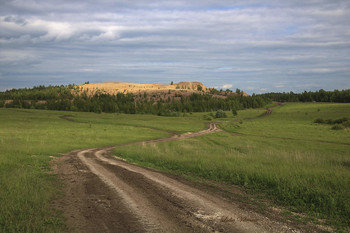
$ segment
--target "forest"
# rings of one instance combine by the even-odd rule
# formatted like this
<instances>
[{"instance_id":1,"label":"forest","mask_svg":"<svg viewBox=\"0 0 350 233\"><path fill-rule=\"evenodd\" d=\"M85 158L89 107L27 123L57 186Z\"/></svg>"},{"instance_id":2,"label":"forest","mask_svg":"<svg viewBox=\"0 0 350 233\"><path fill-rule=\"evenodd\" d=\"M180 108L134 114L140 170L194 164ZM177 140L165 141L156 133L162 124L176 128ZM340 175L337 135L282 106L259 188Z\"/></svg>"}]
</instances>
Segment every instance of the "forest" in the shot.
<instances>
[{"instance_id":1,"label":"forest","mask_svg":"<svg viewBox=\"0 0 350 233\"><path fill-rule=\"evenodd\" d=\"M11 108L43 109L52 110L78 111L99 113L103 112L110 113L121 113L134 114L138 113L145 114L154 114L162 116L177 116L181 113L202 112L208 112L220 110L228 111L245 109L246 108L259 108L271 102L268 98L261 96L243 96L239 95L235 96L221 96L222 98L215 97L213 94L205 93L193 93L189 95L177 94L174 97L165 99L159 98L154 94L149 98L145 98L147 94L137 96L130 93L125 94L121 93L114 95L107 94L101 91L90 94L86 91L82 91L77 85L69 85L67 86L37 86L32 88L14 89L3 92L0 92L0 107Z\"/></svg>"},{"instance_id":2,"label":"forest","mask_svg":"<svg viewBox=\"0 0 350 233\"><path fill-rule=\"evenodd\" d=\"M307 92L305 91L302 93L285 92L281 93L271 93L261 94L260 96L279 102L327 102L346 103L350 103L350 89L344 90L339 91L339 90L330 91L326 91L322 89L318 90L320 91L310 92L312 91Z\"/></svg>"},{"instance_id":3,"label":"forest","mask_svg":"<svg viewBox=\"0 0 350 233\"><path fill-rule=\"evenodd\" d=\"M202 112L208 112L221 110L226 111L232 111L250 108L260 108L273 101L282 102L327 102L350 103L350 90L338 90L330 91L320 90L315 92L291 93L269 93L249 96L235 95L237 96L227 95L227 92L211 91L211 93L193 93L189 95L185 95L180 93L171 98L164 99L160 98L154 94L146 99L147 93L137 95L129 93L125 94L121 93L114 95L107 94L102 91L98 91L93 94L89 94L81 89L76 85L71 85L65 86L36 86L32 88L14 89L8 90L4 92L0 92L0 107L13 108L41 109L92 112L99 113L103 112L110 113L121 113L134 114L138 113L145 114L154 114L162 116L177 116L181 113ZM219 93L226 93L221 95Z\"/></svg>"}]
</instances>

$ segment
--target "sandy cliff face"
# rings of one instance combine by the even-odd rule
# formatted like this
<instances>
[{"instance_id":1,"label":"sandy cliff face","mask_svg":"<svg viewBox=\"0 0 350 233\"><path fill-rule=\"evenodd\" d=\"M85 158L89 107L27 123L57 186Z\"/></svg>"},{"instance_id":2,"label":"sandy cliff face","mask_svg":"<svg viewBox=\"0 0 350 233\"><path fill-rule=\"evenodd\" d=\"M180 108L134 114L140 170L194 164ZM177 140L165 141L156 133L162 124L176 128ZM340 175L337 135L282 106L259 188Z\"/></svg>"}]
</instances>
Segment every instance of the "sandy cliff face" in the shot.
<instances>
[{"instance_id":1,"label":"sandy cliff face","mask_svg":"<svg viewBox=\"0 0 350 233\"><path fill-rule=\"evenodd\" d=\"M129 93L133 93L133 94L137 93L152 92L166 92L174 90L186 90L192 92L198 92L202 91L207 92L210 90L200 82L185 82L175 83L172 85L157 84L137 83L110 82L107 83L98 83L84 84L79 86L84 89L82 90L87 90L92 93L98 90L103 91L106 93L110 94L125 93L123 94Z\"/></svg>"}]
</instances>

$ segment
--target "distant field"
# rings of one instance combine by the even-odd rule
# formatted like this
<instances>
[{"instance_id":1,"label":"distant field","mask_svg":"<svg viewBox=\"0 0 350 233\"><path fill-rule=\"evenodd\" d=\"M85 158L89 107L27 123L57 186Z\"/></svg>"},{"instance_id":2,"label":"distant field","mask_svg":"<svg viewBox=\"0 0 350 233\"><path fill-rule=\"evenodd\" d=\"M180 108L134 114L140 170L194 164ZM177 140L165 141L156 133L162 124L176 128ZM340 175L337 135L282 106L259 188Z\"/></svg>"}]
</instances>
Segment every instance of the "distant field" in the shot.
<instances>
[{"instance_id":1,"label":"distant field","mask_svg":"<svg viewBox=\"0 0 350 233\"><path fill-rule=\"evenodd\" d=\"M63 223L62 217L50 209L49 202L61 191L57 179L51 173L51 156L58 156L63 153L76 149L108 146L130 142L156 138L169 137L169 133L157 130L176 131L180 133L187 131L196 131L205 128L205 124L195 119L161 117L146 115L101 114L36 110L10 109L0 109L0 222L0 232L54 232L59 230Z\"/></svg>"},{"instance_id":2,"label":"distant field","mask_svg":"<svg viewBox=\"0 0 350 233\"><path fill-rule=\"evenodd\" d=\"M313 121L318 118L327 119L333 119L333 120L345 117L350 118L350 104L326 103L291 103L284 106L279 106L274 108L274 113L267 118L259 118L252 121L247 121L242 124L222 124L222 128L230 132L237 132L252 135L275 138L288 139L319 141L325 141L339 143L350 143L350 138L349 131L338 131L330 130L331 126L326 124L314 124Z\"/></svg>"},{"instance_id":3,"label":"distant field","mask_svg":"<svg viewBox=\"0 0 350 233\"><path fill-rule=\"evenodd\" d=\"M350 130L332 130L330 125L316 124L312 122L317 118L334 119L345 117L350 118L350 104L297 104L291 103L284 106L275 107L273 113L267 117L256 117L264 113L264 110L240 110L237 117L217 119L221 122L221 128L227 132L218 133L190 139L149 145L120 147L116 149L115 154L130 161L164 170L182 174L235 184L260 192L264 193L277 203L287 206L292 210L297 212L302 211L321 218L325 218L339 227L350 226ZM248 120L241 120L244 118L255 118Z\"/></svg>"}]
</instances>

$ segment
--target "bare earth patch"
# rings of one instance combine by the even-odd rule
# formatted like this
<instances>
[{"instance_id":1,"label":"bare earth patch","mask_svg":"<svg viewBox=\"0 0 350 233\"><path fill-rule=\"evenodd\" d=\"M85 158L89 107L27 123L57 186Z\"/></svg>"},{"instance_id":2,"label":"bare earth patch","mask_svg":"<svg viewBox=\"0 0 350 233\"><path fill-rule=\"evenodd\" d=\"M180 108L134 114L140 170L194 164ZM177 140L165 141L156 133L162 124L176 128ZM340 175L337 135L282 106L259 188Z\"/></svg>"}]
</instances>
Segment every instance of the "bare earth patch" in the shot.
<instances>
[{"instance_id":1,"label":"bare earth patch","mask_svg":"<svg viewBox=\"0 0 350 233\"><path fill-rule=\"evenodd\" d=\"M88 90L90 92L94 92L97 90L102 90L109 94L125 93L131 93L156 92L165 92L179 90L187 90L193 92L201 91L197 89L199 85L203 91L207 91L207 87L202 84L203 83L197 82L185 82L175 83L171 85L163 84L136 83L112 82L108 82L106 83L98 83L84 84L79 86L84 90Z\"/></svg>"}]
</instances>

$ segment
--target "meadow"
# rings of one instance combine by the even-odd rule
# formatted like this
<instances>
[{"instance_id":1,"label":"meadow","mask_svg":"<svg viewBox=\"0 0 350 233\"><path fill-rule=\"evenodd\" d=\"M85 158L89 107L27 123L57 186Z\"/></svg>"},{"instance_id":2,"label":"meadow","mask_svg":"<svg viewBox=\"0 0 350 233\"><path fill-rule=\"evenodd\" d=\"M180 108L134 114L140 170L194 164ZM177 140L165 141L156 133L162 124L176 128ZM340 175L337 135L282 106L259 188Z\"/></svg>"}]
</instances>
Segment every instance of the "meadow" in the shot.
<instances>
[{"instance_id":1,"label":"meadow","mask_svg":"<svg viewBox=\"0 0 350 233\"><path fill-rule=\"evenodd\" d=\"M237 117L227 111L228 118L214 119L224 131L189 139L153 144L116 147L115 154L129 161L172 173L236 185L254 193L263 194L277 205L287 206L291 211L307 213L318 218L326 218L330 224L338 226L342 229L350 226L350 131L346 129L342 130L332 130L330 125L312 123L316 118L333 119L350 116L350 104L298 104L290 103L283 106L275 106L272 114L266 117L258 117L264 114L265 109L250 109L238 111ZM54 158L75 149L103 147L151 139L169 137L174 132L179 133L194 132L204 129L210 121L203 119L209 113L195 113L177 117L163 117L151 115L101 114L58 111L11 109L0 109L0 232L59 232L65 224L62 215L50 207L51 201L60 196L62 188L58 178L51 172Z\"/></svg>"},{"instance_id":2,"label":"meadow","mask_svg":"<svg viewBox=\"0 0 350 233\"><path fill-rule=\"evenodd\" d=\"M161 117L146 115L103 114L56 111L13 109L0 109L0 232L59 232L64 224L62 216L50 207L50 202L60 194L61 187L59 181L52 171L52 160L56 157L75 149L100 147L104 147L136 141L167 137L171 135L165 131L176 131L180 133L186 131L196 131L205 128L205 124L194 119Z\"/></svg>"},{"instance_id":3,"label":"meadow","mask_svg":"<svg viewBox=\"0 0 350 233\"><path fill-rule=\"evenodd\" d=\"M147 145L120 147L116 148L115 154L132 162L152 167L169 172L237 185L256 193L262 193L276 204L288 207L290 211L297 213L305 213L318 219L326 219L326 223L342 229L350 226L350 133L349 129L339 130L332 130L330 125L322 125L314 123L315 118L336 119L350 116L350 104L341 104L292 103L282 106L276 106L270 116L260 117L265 110L247 110L239 111L238 116L226 118L217 119L223 132L203 136L184 140Z\"/></svg>"}]
</instances>

